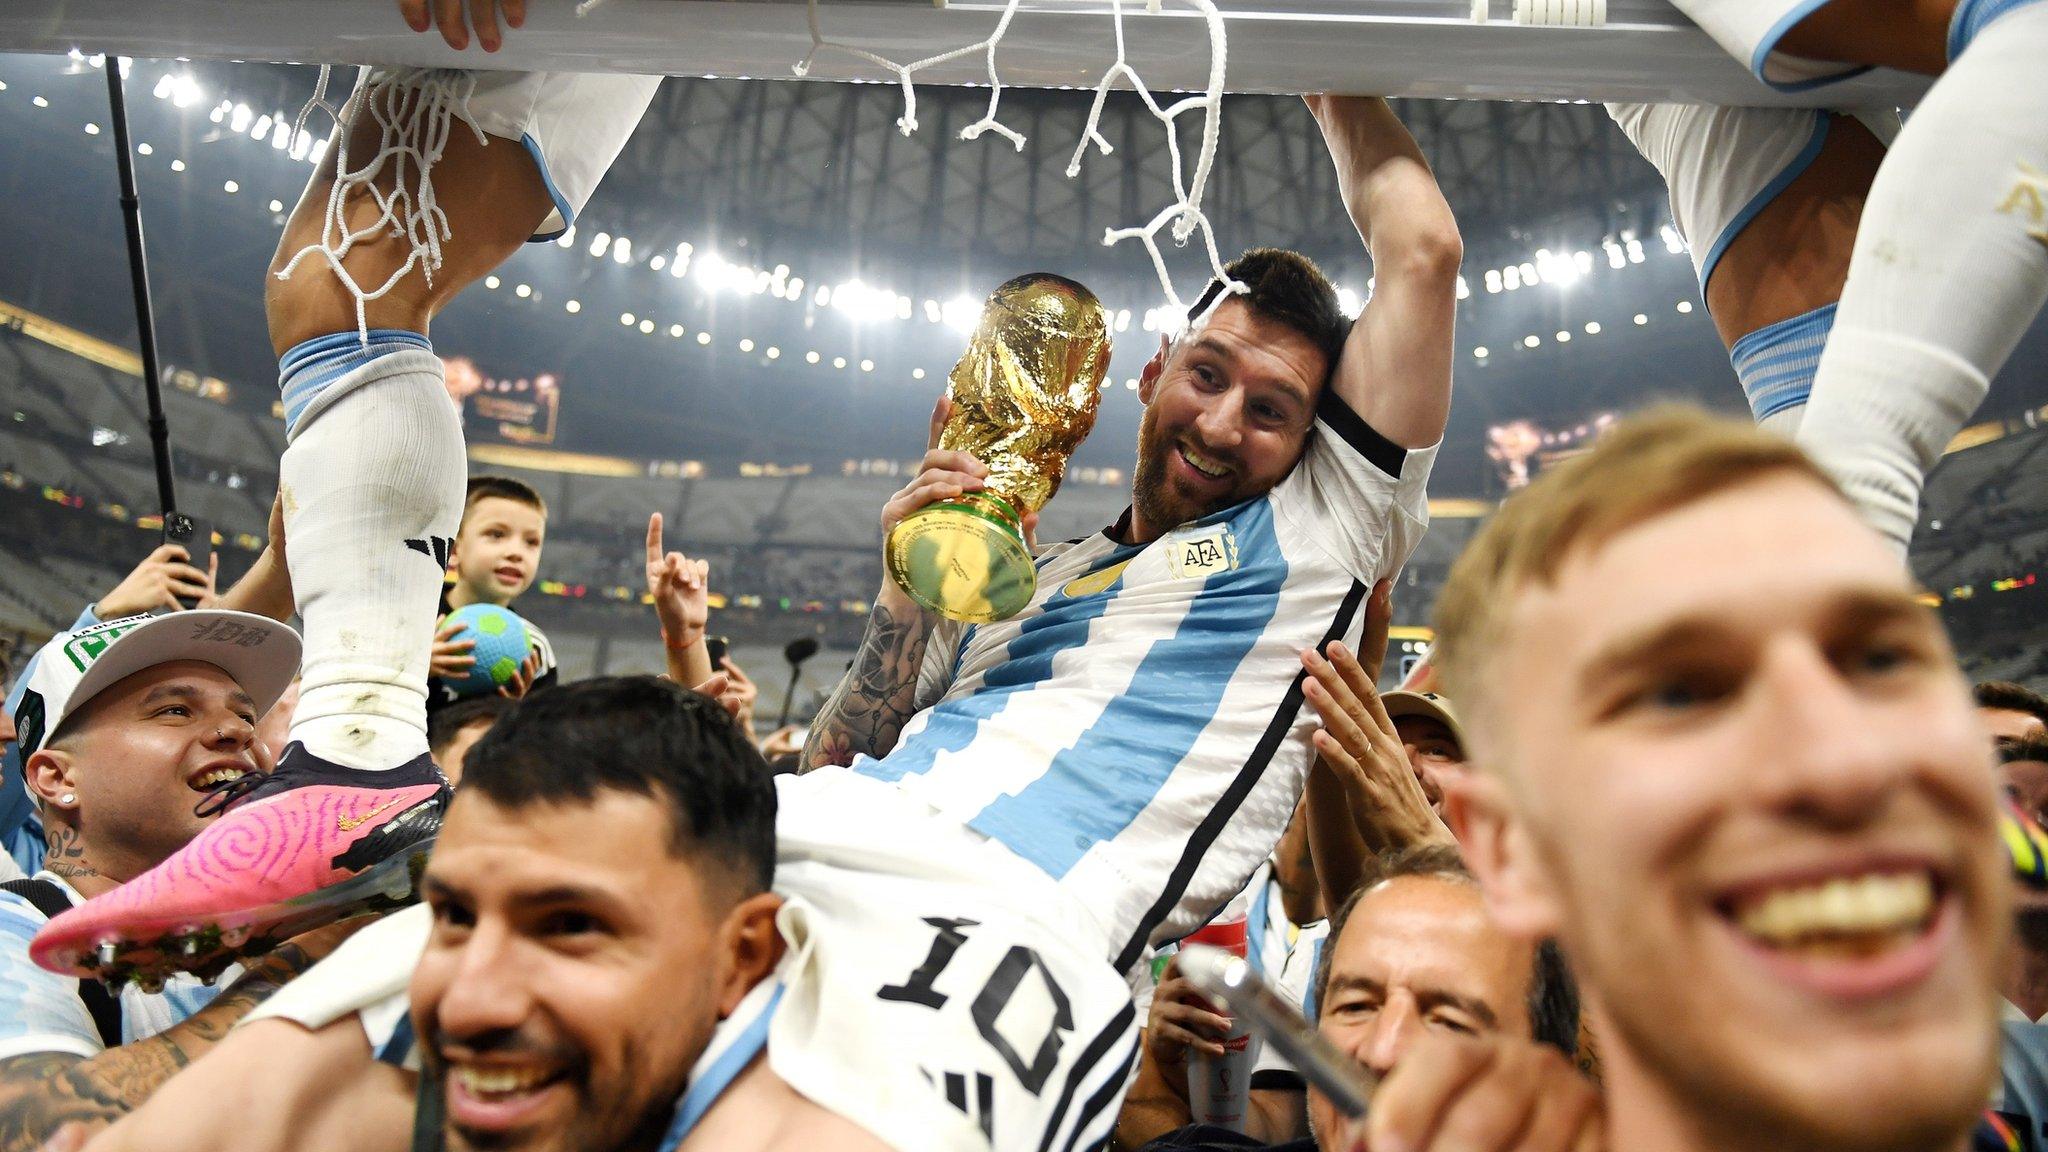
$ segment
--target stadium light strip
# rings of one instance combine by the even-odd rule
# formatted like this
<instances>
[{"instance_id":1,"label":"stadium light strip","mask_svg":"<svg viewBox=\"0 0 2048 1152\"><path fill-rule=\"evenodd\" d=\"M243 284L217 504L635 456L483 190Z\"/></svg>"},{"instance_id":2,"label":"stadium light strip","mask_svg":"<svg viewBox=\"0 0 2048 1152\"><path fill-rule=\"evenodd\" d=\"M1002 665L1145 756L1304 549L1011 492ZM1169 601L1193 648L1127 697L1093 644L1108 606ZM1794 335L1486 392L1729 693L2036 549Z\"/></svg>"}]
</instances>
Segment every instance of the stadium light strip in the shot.
<instances>
[{"instance_id":1,"label":"stadium light strip","mask_svg":"<svg viewBox=\"0 0 2048 1152\"><path fill-rule=\"evenodd\" d=\"M979 318L980 303L966 296L918 302L885 286L870 285L858 277L828 285L796 274L786 263L763 269L731 260L684 240L666 250L638 250L628 236L598 229L584 245L574 222L553 242L564 251L582 247L589 258L692 281L707 297L722 292L745 296L766 295L818 309L832 308L859 324L918 320L968 333ZM1594 274L1602 261L1611 272L1648 262L1646 245L1631 229L1603 237L1598 260L1590 249L1554 252L1540 247L1528 259L1485 270L1480 281L1488 294L1510 293L1540 284L1565 289ZM281 110L266 112L225 95L208 109L208 119L234 135L263 143L292 160L317 165L324 157L329 141L306 130L293 131L293 116ZM184 111L205 103L206 91L189 72L172 69L159 73L150 94ZM1143 331L1173 334L1186 324L1178 309L1161 304L1135 315L1128 307L1111 311L1112 331L1125 333L1136 319ZM621 326L652 336L664 332L678 340L691 333L681 322L668 324L627 313ZM1375 285L1369 278L1364 293L1339 285L1340 307L1347 317L1357 318ZM1534 332L1508 344L1511 349L1536 349L1547 343L1571 343L1571 329L1559 329L1548 339ZM1690 251L1672 224L1660 224L1656 238L1667 255L1684 256ZM72 51L73 63L101 69L106 58ZM542 301L542 291L522 282L514 293L520 300ZM1470 299L1472 286L1462 274L1457 278L1457 300ZM1472 357L1483 365L1493 357L1488 345L1474 346ZM780 359L780 347L767 343L762 354L767 362ZM582 312L582 302L571 297L563 306L570 315ZM737 342L742 352L753 352L758 343L749 336ZM1603 329L1596 320L1583 326L1585 335L1598 335ZM699 330L695 342L708 347L717 338ZM231 178L222 184L225 194L237 194L240 184ZM502 279L495 274L485 279L486 290L497 290ZM1675 308L1681 315L1692 312L1691 300L1681 300ZM188 170L182 157L168 164L174 173ZM281 199L267 201L272 216L283 210ZM843 371L850 361L836 355L831 364ZM814 351L804 358L813 367L824 362ZM921 381L927 375L922 367L912 369L911 379ZM133 60L121 58L124 77L131 73ZM138 155L153 154L147 142L136 145ZM1636 313L1634 326L1647 325L1647 313ZM85 133L98 136L100 126L88 121ZM48 99L36 95L35 106L48 109ZM1126 379L1126 391L1136 391L1136 379ZM872 360L862 360L863 371L873 372Z\"/></svg>"}]
</instances>

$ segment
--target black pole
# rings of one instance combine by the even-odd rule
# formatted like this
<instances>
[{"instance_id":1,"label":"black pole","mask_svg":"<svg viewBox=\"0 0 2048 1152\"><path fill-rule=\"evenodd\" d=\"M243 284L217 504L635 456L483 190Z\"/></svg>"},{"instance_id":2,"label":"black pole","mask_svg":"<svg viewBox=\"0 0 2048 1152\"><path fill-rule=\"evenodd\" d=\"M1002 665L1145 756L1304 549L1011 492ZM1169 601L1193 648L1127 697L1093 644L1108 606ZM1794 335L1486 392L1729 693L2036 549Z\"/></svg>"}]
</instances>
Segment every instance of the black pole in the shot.
<instances>
[{"instance_id":1,"label":"black pole","mask_svg":"<svg viewBox=\"0 0 2048 1152\"><path fill-rule=\"evenodd\" d=\"M106 71L120 189L120 203L123 211L135 308L137 315L139 348L148 409L148 427L162 512L167 516L176 509L169 449L168 425L162 405L152 307L137 187L133 169L119 57L107 56Z\"/></svg>"}]
</instances>

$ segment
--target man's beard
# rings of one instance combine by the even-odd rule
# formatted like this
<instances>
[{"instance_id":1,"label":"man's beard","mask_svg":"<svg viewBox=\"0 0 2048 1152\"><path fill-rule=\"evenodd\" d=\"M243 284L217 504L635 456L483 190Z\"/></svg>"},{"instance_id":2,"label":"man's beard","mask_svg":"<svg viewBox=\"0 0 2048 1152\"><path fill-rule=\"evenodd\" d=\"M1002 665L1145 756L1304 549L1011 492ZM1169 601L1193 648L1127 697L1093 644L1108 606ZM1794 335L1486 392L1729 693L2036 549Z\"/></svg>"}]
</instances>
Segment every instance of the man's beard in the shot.
<instances>
[{"instance_id":1,"label":"man's beard","mask_svg":"<svg viewBox=\"0 0 2048 1152\"><path fill-rule=\"evenodd\" d=\"M660 1147L674 1118L675 1105L687 1084L687 1070L664 1086L629 1057L627 1072L602 1099L597 1099L587 1062L577 1064L564 1078L578 1084L585 1105L567 1125L535 1144L530 1134L479 1133L462 1130L450 1117L445 1121L444 1144L464 1152L498 1152L503 1149L538 1147L550 1152L649 1152ZM422 1077L434 1077L438 1095L446 1066L431 1049L423 1053Z\"/></svg>"},{"instance_id":2,"label":"man's beard","mask_svg":"<svg viewBox=\"0 0 2048 1152\"><path fill-rule=\"evenodd\" d=\"M1174 443L1156 434L1153 408L1149 406L1142 413L1138 442L1138 460L1133 479L1133 505L1145 524L1155 531L1164 532L1240 502L1241 498L1234 491L1206 505L1179 497L1171 488L1166 477L1167 457L1175 448Z\"/></svg>"}]
</instances>

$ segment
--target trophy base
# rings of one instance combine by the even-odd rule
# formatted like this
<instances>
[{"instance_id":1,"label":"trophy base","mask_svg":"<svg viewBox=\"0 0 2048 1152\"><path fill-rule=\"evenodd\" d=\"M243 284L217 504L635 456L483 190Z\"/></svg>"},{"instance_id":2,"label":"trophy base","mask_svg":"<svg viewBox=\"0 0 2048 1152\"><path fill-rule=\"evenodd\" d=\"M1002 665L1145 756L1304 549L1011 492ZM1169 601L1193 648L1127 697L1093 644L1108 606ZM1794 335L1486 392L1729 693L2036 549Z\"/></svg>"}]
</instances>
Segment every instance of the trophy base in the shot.
<instances>
[{"instance_id":1,"label":"trophy base","mask_svg":"<svg viewBox=\"0 0 2048 1152\"><path fill-rule=\"evenodd\" d=\"M895 583L922 606L954 621L988 623L1009 619L1029 604L1036 587L1036 568L1018 527L1019 519L1007 502L982 492L961 499L933 504L905 518L892 530L886 545L888 569Z\"/></svg>"}]
</instances>

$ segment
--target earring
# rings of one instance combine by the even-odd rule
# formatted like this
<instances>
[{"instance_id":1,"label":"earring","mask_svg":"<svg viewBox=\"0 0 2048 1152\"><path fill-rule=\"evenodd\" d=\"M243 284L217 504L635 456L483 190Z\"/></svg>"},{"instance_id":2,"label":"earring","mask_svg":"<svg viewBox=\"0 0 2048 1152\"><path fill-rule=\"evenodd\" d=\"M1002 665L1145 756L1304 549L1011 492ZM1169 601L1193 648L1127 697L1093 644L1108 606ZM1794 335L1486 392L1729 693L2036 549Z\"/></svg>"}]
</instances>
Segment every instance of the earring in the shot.
<instances>
[{"instance_id":1,"label":"earring","mask_svg":"<svg viewBox=\"0 0 2048 1152\"><path fill-rule=\"evenodd\" d=\"M60 804L68 805L76 803L76 797L74 793L64 793L58 799Z\"/></svg>"}]
</instances>

